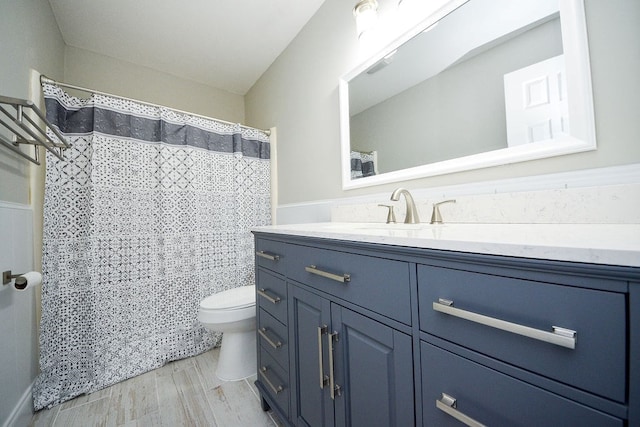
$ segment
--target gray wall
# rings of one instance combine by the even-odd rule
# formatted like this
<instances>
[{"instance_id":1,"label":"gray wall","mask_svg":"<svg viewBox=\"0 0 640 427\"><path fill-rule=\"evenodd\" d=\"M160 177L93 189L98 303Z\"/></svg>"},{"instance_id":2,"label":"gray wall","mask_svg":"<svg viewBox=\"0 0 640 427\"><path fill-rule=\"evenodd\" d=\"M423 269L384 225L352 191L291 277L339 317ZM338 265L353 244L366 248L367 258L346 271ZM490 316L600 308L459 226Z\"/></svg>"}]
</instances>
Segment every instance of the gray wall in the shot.
<instances>
[{"instance_id":1,"label":"gray wall","mask_svg":"<svg viewBox=\"0 0 640 427\"><path fill-rule=\"evenodd\" d=\"M170 107L236 123L244 123L244 97L239 95L173 76L168 74L85 50L67 46L65 50L64 63L64 81L75 85ZM79 96L88 95L80 92L75 94Z\"/></svg>"},{"instance_id":2,"label":"gray wall","mask_svg":"<svg viewBox=\"0 0 640 427\"><path fill-rule=\"evenodd\" d=\"M0 0L0 95L26 99L30 97L30 69L35 69L54 78L62 78L63 70L64 43L47 0ZM0 200L5 201L29 204L29 163L1 147L0 152Z\"/></svg>"},{"instance_id":3,"label":"gray wall","mask_svg":"<svg viewBox=\"0 0 640 427\"><path fill-rule=\"evenodd\" d=\"M359 52L351 10L353 3L340 0L327 0L318 12L245 97L247 123L259 127L278 126L278 181L279 203L284 204L307 202L391 191L400 184L387 184L369 188L345 191L341 190L338 100L338 78L357 65ZM640 145L637 141L640 130L640 60L640 2L636 0L585 0L585 5L590 49L598 147L596 151L416 180L401 184L410 188L424 188L510 178L628 164L640 162Z\"/></svg>"},{"instance_id":4,"label":"gray wall","mask_svg":"<svg viewBox=\"0 0 640 427\"><path fill-rule=\"evenodd\" d=\"M30 69L34 69L51 77L61 79L63 74L64 43L47 0L0 0L0 95L27 99L31 97ZM31 408L31 399L26 393L38 372L37 329L37 292L14 292L10 286L1 286L0 291L0 393L0 424L4 425L15 408L22 409L13 420L18 425L28 425ZM22 272L39 268L31 238L40 221L36 212L42 204L38 190L31 190L30 179L39 171L25 160L16 156L4 148L0 148L0 238L4 245L0 253L0 271ZM37 86L33 100L37 102L40 95Z\"/></svg>"}]
</instances>

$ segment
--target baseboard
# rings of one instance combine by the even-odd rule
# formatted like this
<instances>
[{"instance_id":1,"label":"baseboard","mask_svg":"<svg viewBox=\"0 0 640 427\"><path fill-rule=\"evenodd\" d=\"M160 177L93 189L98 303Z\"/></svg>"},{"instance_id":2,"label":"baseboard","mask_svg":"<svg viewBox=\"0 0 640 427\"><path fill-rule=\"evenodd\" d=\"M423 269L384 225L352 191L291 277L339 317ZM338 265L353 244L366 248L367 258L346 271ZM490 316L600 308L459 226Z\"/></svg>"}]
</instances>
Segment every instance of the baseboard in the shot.
<instances>
[{"instance_id":1,"label":"baseboard","mask_svg":"<svg viewBox=\"0 0 640 427\"><path fill-rule=\"evenodd\" d=\"M25 391L9 416L4 422L3 427L22 427L30 425L34 413L33 408L32 392L34 383L32 383Z\"/></svg>"},{"instance_id":2,"label":"baseboard","mask_svg":"<svg viewBox=\"0 0 640 427\"><path fill-rule=\"evenodd\" d=\"M0 200L0 208L13 209L28 210L32 210L32 208L30 205L17 203L13 202L4 201Z\"/></svg>"}]
</instances>

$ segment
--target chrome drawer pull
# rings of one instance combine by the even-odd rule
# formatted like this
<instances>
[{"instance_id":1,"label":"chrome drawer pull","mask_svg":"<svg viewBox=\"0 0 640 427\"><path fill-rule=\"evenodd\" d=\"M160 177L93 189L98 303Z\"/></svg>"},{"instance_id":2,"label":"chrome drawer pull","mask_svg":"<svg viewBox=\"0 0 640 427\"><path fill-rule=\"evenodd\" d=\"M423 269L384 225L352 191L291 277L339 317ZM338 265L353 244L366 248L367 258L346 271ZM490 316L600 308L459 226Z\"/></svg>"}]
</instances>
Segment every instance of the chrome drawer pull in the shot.
<instances>
[{"instance_id":1,"label":"chrome drawer pull","mask_svg":"<svg viewBox=\"0 0 640 427\"><path fill-rule=\"evenodd\" d=\"M263 251L256 251L256 255L263 258L273 261L279 261L280 257L279 255L273 254L273 255Z\"/></svg>"},{"instance_id":2,"label":"chrome drawer pull","mask_svg":"<svg viewBox=\"0 0 640 427\"><path fill-rule=\"evenodd\" d=\"M311 265L306 267L305 266L305 271L314 274L327 278L343 283L349 282L351 278L350 274L346 274L340 275L331 273L321 270L317 269L316 265Z\"/></svg>"},{"instance_id":3,"label":"chrome drawer pull","mask_svg":"<svg viewBox=\"0 0 640 427\"><path fill-rule=\"evenodd\" d=\"M267 384L276 395L284 390L284 388L282 385L274 386L274 385L271 380L267 377L267 373L268 369L265 365L260 368L260 373L262 377Z\"/></svg>"},{"instance_id":4,"label":"chrome drawer pull","mask_svg":"<svg viewBox=\"0 0 640 427\"><path fill-rule=\"evenodd\" d=\"M498 329L531 338L571 349L575 349L577 338L577 332L569 329L553 326L553 332L549 332L510 322L498 319L472 312L463 310L453 307L453 301L440 298L438 302L433 302L433 309L439 312Z\"/></svg>"},{"instance_id":5,"label":"chrome drawer pull","mask_svg":"<svg viewBox=\"0 0 640 427\"><path fill-rule=\"evenodd\" d=\"M274 349L278 349L282 346L282 342L276 338L276 340L274 340L268 337L266 328L262 327L263 328L258 329L258 332L262 338L266 340Z\"/></svg>"},{"instance_id":6,"label":"chrome drawer pull","mask_svg":"<svg viewBox=\"0 0 640 427\"><path fill-rule=\"evenodd\" d=\"M329 378L330 396L333 401L336 396L341 396L341 385L335 384L334 371L334 358L333 354L334 350L333 343L334 340L338 341L338 332L329 333L327 339L328 343L329 365Z\"/></svg>"},{"instance_id":7,"label":"chrome drawer pull","mask_svg":"<svg viewBox=\"0 0 640 427\"><path fill-rule=\"evenodd\" d=\"M257 291L257 293L261 296L274 304L280 303L281 299L279 296L273 297L267 294L265 289L263 288L259 288Z\"/></svg>"},{"instance_id":8,"label":"chrome drawer pull","mask_svg":"<svg viewBox=\"0 0 640 427\"><path fill-rule=\"evenodd\" d=\"M466 425L470 427L485 427L485 425L479 422L468 416L456 409L457 405L456 399L442 392L442 398L436 400L436 407L442 411Z\"/></svg>"},{"instance_id":9,"label":"chrome drawer pull","mask_svg":"<svg viewBox=\"0 0 640 427\"><path fill-rule=\"evenodd\" d=\"M325 385L327 385L329 380L328 376L324 375L323 370L323 365L322 336L328 333L328 329L327 324L322 326L318 327L318 348L319 370L319 379L320 389L323 389Z\"/></svg>"}]
</instances>

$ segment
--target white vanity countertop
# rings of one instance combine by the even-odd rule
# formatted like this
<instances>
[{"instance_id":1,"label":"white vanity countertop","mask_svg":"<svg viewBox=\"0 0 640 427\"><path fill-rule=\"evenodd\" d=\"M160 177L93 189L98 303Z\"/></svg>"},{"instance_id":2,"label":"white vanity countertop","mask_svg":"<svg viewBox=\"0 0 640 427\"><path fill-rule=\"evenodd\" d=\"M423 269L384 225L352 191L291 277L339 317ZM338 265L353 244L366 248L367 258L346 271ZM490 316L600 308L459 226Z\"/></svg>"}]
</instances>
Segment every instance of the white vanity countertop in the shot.
<instances>
[{"instance_id":1,"label":"white vanity countertop","mask_svg":"<svg viewBox=\"0 0 640 427\"><path fill-rule=\"evenodd\" d=\"M280 225L253 228L257 232L324 238L411 247L554 260L625 266L640 267L640 224L446 224L440 225L418 224L392 224L327 222L323 223Z\"/></svg>"}]
</instances>

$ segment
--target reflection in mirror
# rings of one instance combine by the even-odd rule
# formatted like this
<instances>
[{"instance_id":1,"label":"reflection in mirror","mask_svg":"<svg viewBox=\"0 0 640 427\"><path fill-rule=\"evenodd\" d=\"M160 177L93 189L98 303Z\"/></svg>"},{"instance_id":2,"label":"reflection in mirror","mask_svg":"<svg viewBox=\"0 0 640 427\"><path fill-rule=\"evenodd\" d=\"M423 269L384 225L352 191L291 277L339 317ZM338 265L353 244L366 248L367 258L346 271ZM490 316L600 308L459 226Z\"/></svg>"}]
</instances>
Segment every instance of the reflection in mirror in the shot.
<instances>
[{"instance_id":1,"label":"reflection in mirror","mask_svg":"<svg viewBox=\"0 0 640 427\"><path fill-rule=\"evenodd\" d=\"M417 34L400 45L392 46L345 77L341 83L341 109L343 148L343 187L349 188L527 160L593 149L595 144L585 25L581 0L471 0L452 11L444 9L439 13L446 16L438 21L427 21ZM460 5L458 0L450 5L450 9Z\"/></svg>"}]
</instances>

